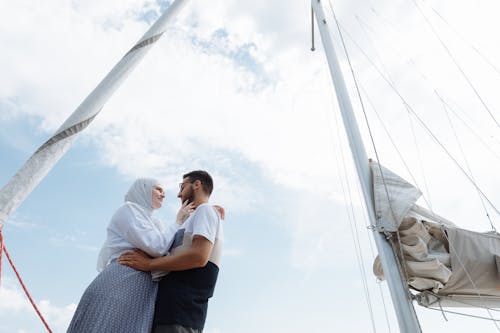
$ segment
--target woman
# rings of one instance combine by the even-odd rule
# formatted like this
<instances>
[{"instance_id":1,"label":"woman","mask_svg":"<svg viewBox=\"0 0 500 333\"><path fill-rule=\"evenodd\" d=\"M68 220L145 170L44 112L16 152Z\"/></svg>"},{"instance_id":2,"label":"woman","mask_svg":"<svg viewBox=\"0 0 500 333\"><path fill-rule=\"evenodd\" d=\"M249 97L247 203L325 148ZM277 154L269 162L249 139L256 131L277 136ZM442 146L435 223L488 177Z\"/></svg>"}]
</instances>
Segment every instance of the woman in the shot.
<instances>
[{"instance_id":1,"label":"woman","mask_svg":"<svg viewBox=\"0 0 500 333\"><path fill-rule=\"evenodd\" d=\"M153 257L164 256L170 247L179 225L182 224L192 210L192 204L184 203L177 215L177 223L165 228L159 220L152 216L153 210L159 209L165 196L163 189L155 179L141 178L134 182L125 197L125 202L114 214L107 229L107 238L100 252L98 260L98 269L100 273L88 287L82 297L67 331L69 333L77 332L94 333L110 332L131 333L150 332L153 319L155 301L157 290L157 282L153 281L150 273L135 270L127 266L121 265L116 260L120 255L135 248L139 248Z\"/></svg>"}]
</instances>

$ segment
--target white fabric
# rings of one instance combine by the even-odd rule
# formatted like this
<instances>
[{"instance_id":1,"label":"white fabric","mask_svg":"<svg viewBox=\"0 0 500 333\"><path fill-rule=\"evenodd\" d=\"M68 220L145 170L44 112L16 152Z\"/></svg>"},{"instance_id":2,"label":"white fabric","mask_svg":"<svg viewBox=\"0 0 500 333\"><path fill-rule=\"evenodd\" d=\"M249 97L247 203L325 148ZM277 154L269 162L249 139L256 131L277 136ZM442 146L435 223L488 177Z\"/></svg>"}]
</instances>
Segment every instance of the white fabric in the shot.
<instances>
[{"instance_id":1,"label":"white fabric","mask_svg":"<svg viewBox=\"0 0 500 333\"><path fill-rule=\"evenodd\" d=\"M152 204L152 195L153 187L160 184L157 180L150 178L139 178L134 182L125 196L125 202L131 202L137 204L139 209L145 210L149 214L151 214L153 209Z\"/></svg>"},{"instance_id":2,"label":"white fabric","mask_svg":"<svg viewBox=\"0 0 500 333\"><path fill-rule=\"evenodd\" d=\"M113 260L117 258L122 254L135 248L140 249L154 257L162 256L166 254L173 240L173 238L178 228L178 224L170 224L166 226L158 219L152 216L152 210L151 206L152 198L152 187L159 183L152 179L139 179L134 183L125 197L128 201L117 210L113 216L107 228L107 237L102 247L98 257L97 270L101 271Z\"/></svg>"},{"instance_id":3,"label":"white fabric","mask_svg":"<svg viewBox=\"0 0 500 333\"><path fill-rule=\"evenodd\" d=\"M458 228L451 222L415 204L420 192L411 185L383 167L381 173L377 163L372 163L374 197L377 216L381 224L387 232L396 227L399 232L401 246L406 265L405 270L408 276L408 284L419 291L431 290L438 295L468 295L475 296L479 298L487 296L500 296L500 234L495 232L479 233ZM373 269L376 276L382 280L384 276L378 256L374 263ZM396 255L401 256L400 250L396 250ZM387 190L391 199L387 201Z\"/></svg>"},{"instance_id":4,"label":"white fabric","mask_svg":"<svg viewBox=\"0 0 500 333\"><path fill-rule=\"evenodd\" d=\"M75 133L59 141L40 147L0 191L0 229L8 218L46 175L63 155L68 151L77 136ZM69 130L73 132L78 132L84 129L97 115L111 96L137 65L155 42L144 43L141 47L134 47L131 51L127 52L99 84L61 126L53 137L62 132ZM187 1L177 0L171 4L166 12L160 16L139 41L136 45L139 45L153 36L160 38L166 30L168 25ZM72 125L78 125L75 129Z\"/></svg>"},{"instance_id":5,"label":"white fabric","mask_svg":"<svg viewBox=\"0 0 500 333\"><path fill-rule=\"evenodd\" d=\"M208 203L198 206L196 209L188 218L177 232L176 239L178 235L180 238L175 240L171 252L172 255L179 253L191 247L193 237L196 235L202 236L211 242L213 246L209 259L209 261L220 267L221 252L223 240L223 229L220 217L215 208ZM165 271L156 271L152 272L153 280L158 280L168 273Z\"/></svg>"},{"instance_id":6,"label":"white fabric","mask_svg":"<svg viewBox=\"0 0 500 333\"><path fill-rule=\"evenodd\" d=\"M212 205L206 203L197 207L197 208L185 222L184 225L185 232L190 233L194 236L195 235L199 235L204 237L209 240L213 244L216 239L222 240L223 236L223 232L222 227L219 216L215 209Z\"/></svg>"},{"instance_id":7,"label":"white fabric","mask_svg":"<svg viewBox=\"0 0 500 333\"><path fill-rule=\"evenodd\" d=\"M500 255L500 235L494 232L482 233L456 228L447 227L446 232L448 236L451 259L451 268L453 273L449 281L439 293L444 295L457 294L500 296L500 283L498 265L496 258Z\"/></svg>"},{"instance_id":8,"label":"white fabric","mask_svg":"<svg viewBox=\"0 0 500 333\"><path fill-rule=\"evenodd\" d=\"M431 289L437 293L449 281L452 274L450 267L450 255L447 251L443 242L447 242L445 238L441 237L435 238L438 234L436 230L432 228L428 222L423 222L412 217L407 217L401 222L399 231L401 248L404 255L405 271L407 275L409 285L418 290L426 290ZM377 257L374 264L373 269L376 276L380 279L384 279L382 268L379 257ZM398 250L396 255L401 256Z\"/></svg>"},{"instance_id":9,"label":"white fabric","mask_svg":"<svg viewBox=\"0 0 500 333\"><path fill-rule=\"evenodd\" d=\"M209 240L213 245L212 251L209 260L218 266L220 265L221 251L223 239L223 229L220 217L215 208L208 203L198 206L197 208L186 221L184 224L184 238L183 247L189 244L190 247L193 236L197 235L202 236ZM172 251L173 255L177 249L177 248Z\"/></svg>"},{"instance_id":10,"label":"white fabric","mask_svg":"<svg viewBox=\"0 0 500 333\"><path fill-rule=\"evenodd\" d=\"M443 288L443 284L437 280L424 278L416 277L412 277L411 279L410 277L408 282L410 286L411 286L417 290L432 290L432 292L436 293L441 289Z\"/></svg>"},{"instance_id":11,"label":"white fabric","mask_svg":"<svg viewBox=\"0 0 500 333\"><path fill-rule=\"evenodd\" d=\"M421 191L391 171L371 160L370 164L372 173L373 181L374 202L376 215L379 225L383 227L385 231L393 232L397 230L400 223L407 214L417 200L421 195Z\"/></svg>"}]
</instances>

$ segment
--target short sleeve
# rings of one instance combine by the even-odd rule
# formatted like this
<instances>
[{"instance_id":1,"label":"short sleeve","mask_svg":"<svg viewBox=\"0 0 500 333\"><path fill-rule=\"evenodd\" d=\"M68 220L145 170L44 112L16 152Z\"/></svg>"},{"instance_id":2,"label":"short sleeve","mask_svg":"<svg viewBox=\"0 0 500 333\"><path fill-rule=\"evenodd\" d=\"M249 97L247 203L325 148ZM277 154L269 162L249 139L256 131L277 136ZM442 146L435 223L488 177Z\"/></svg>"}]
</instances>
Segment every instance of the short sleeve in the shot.
<instances>
[{"instance_id":1,"label":"short sleeve","mask_svg":"<svg viewBox=\"0 0 500 333\"><path fill-rule=\"evenodd\" d=\"M193 236L198 235L202 236L209 240L213 245L216 239L220 221L217 213L213 206L206 204L207 205L202 205L197 208L194 214L193 221Z\"/></svg>"}]
</instances>

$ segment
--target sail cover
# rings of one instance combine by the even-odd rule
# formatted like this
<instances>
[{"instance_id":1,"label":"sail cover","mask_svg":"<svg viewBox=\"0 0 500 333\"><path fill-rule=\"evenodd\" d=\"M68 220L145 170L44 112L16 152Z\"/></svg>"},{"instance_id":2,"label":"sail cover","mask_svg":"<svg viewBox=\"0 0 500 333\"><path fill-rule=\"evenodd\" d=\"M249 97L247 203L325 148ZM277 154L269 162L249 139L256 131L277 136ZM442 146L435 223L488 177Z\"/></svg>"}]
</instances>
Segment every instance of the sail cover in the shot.
<instances>
[{"instance_id":1,"label":"sail cover","mask_svg":"<svg viewBox=\"0 0 500 333\"><path fill-rule=\"evenodd\" d=\"M401 259L404 264L403 270L409 285L416 290L431 293L436 296L446 296L467 295L468 299L476 298L475 305L480 304L489 296L500 296L500 234L494 232L480 233L459 228L451 222L415 204L421 194L419 190L392 172L374 162L371 162L373 181L374 205L381 230L390 231L398 231L398 237L395 246L396 255ZM384 278L378 256L374 264L374 273L380 280ZM500 308L500 297L494 306ZM453 305L466 307L469 305L461 303ZM492 306L490 297L488 306Z\"/></svg>"}]
</instances>

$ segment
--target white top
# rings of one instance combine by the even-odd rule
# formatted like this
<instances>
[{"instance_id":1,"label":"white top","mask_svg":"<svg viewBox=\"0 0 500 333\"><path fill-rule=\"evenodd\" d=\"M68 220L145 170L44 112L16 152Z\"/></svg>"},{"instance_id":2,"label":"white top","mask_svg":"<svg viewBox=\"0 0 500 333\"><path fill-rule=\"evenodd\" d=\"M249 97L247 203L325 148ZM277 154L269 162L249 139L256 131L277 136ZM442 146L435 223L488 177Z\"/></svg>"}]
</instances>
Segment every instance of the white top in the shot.
<instances>
[{"instance_id":1,"label":"white top","mask_svg":"<svg viewBox=\"0 0 500 333\"><path fill-rule=\"evenodd\" d=\"M183 224L178 231L172 246L171 254L175 254L183 251L187 248L191 247L193 237L196 235L202 236L211 242L213 246L209 260L218 266L220 265L220 261L223 238L223 227L219 215L213 206L208 203L206 203L197 207L196 209Z\"/></svg>"},{"instance_id":2,"label":"white top","mask_svg":"<svg viewBox=\"0 0 500 333\"><path fill-rule=\"evenodd\" d=\"M172 244L173 238L178 228L178 224L171 224L166 226L158 219L154 217L147 218L143 212L137 209L136 204L127 201L123 206L119 208L113 216L107 229L107 238L100 252L97 267L97 271L102 271L111 261L117 258L122 254L136 248L140 249L153 257L157 257L165 255Z\"/></svg>"}]
</instances>

